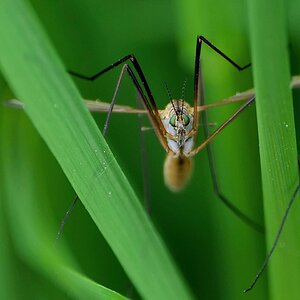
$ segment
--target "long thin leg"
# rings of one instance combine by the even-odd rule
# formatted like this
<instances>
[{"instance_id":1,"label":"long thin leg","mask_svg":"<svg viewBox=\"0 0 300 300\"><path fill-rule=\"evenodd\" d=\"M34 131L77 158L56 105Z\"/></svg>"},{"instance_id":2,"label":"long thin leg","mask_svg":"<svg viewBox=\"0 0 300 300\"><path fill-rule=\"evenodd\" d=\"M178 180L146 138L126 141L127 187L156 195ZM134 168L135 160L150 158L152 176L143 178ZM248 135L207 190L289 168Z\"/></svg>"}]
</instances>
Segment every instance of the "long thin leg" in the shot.
<instances>
[{"instance_id":1,"label":"long thin leg","mask_svg":"<svg viewBox=\"0 0 300 300\"><path fill-rule=\"evenodd\" d=\"M196 154L210 143L224 128L228 125L243 111L255 101L255 97L254 97L249 100L243 105L232 115L221 125L203 142L198 146L190 152L191 157L192 156L196 155Z\"/></svg>"},{"instance_id":2,"label":"long thin leg","mask_svg":"<svg viewBox=\"0 0 300 300\"><path fill-rule=\"evenodd\" d=\"M108 112L103 131L102 133L104 137L106 136L110 121L113 110L121 83L126 70L131 78L136 88L137 92L137 97L138 105L141 104L145 106L145 97L140 86L135 78L132 78L133 73L130 68L126 63L122 68L114 93ZM143 166L143 170L144 200L145 208L149 215L150 212L150 191L147 184L147 179L148 175L146 157L147 156L146 151L145 145L144 134L141 129L140 135L141 143L141 157ZM142 127L142 119L143 115L138 115L140 127Z\"/></svg>"},{"instance_id":3,"label":"long thin leg","mask_svg":"<svg viewBox=\"0 0 300 300\"><path fill-rule=\"evenodd\" d=\"M58 241L62 233L66 223L75 206L79 199L78 195L77 194L71 205L67 211L61 223L60 227L58 231L55 239L55 244Z\"/></svg>"},{"instance_id":4,"label":"long thin leg","mask_svg":"<svg viewBox=\"0 0 300 300\"><path fill-rule=\"evenodd\" d=\"M159 120L161 123L161 121L160 117L157 118L148 101L142 89L142 88L133 72L130 66L126 64L123 65L117 84L113 97L108 113L103 133L105 136L110 119L119 89L121 83L125 72L127 72L131 79L139 95L139 99L141 99L143 104L147 110L149 115L150 120L153 126L159 140L161 144L167 153L169 149L167 142L165 138L165 129L163 125L163 130L161 130L161 128L159 124Z\"/></svg>"},{"instance_id":5,"label":"long thin leg","mask_svg":"<svg viewBox=\"0 0 300 300\"><path fill-rule=\"evenodd\" d=\"M149 98L145 100L149 103L148 104L147 108L150 113L150 109L155 118L155 125L159 127L161 132L162 131L165 135L166 132L162 122L154 99L151 91L144 74L136 58L133 54L130 54L125 56L109 66L94 75L90 76L83 75L73 71L68 71L70 74L79 78L91 81L93 81L103 74L125 62L129 60L132 64L138 75L140 79L148 97ZM130 68L130 73L132 73L132 76L130 75L136 86L138 83L135 76L131 70Z\"/></svg>"},{"instance_id":6,"label":"long thin leg","mask_svg":"<svg viewBox=\"0 0 300 300\"><path fill-rule=\"evenodd\" d=\"M222 193L220 189L220 187L218 179L216 172L216 167L213 153L212 144L210 143L208 144L207 144L206 148L208 155L209 164L212 178L214 191L219 198L225 205L228 208L239 218L244 222L260 233L264 233L264 227L258 224L246 215L226 198ZM207 138L209 134L208 130L207 121L207 113L205 110L203 113L203 120L205 137Z\"/></svg>"},{"instance_id":7,"label":"long thin leg","mask_svg":"<svg viewBox=\"0 0 300 300\"><path fill-rule=\"evenodd\" d=\"M238 70L241 71L251 66L251 63L248 64L244 66L241 66L235 62L228 56L209 41L204 37L200 35L200 36L197 37L196 46L195 62L194 79L194 115L193 128L197 133L198 127L198 118L197 107L199 104L202 105L201 92L201 88L200 84L202 80L201 76L200 67L200 59L202 42L203 42L222 57L232 65Z\"/></svg>"},{"instance_id":8,"label":"long thin leg","mask_svg":"<svg viewBox=\"0 0 300 300\"><path fill-rule=\"evenodd\" d=\"M216 171L216 167L213 153L212 144L208 143L206 147L208 155L209 166L210 168L213 185L214 191L215 193L228 209L229 209L239 218L254 229L259 232L263 232L264 231L263 227L255 222L246 215L232 203L222 194L219 183ZM205 139L208 139L209 135L208 122L207 111L202 111L204 133ZM201 100L201 105L205 104L203 79L201 80L200 84L200 92L199 96ZM201 79L201 66L199 66L199 73Z\"/></svg>"},{"instance_id":9,"label":"long thin leg","mask_svg":"<svg viewBox=\"0 0 300 300\"><path fill-rule=\"evenodd\" d=\"M231 64L237 69L240 71L241 71L251 66L251 63L249 63L243 66L241 66L235 62L228 56L222 51L215 46L208 40L203 36L202 37L201 35L197 37L198 43L202 43L200 42L202 41L207 45L221 56Z\"/></svg>"},{"instance_id":10,"label":"long thin leg","mask_svg":"<svg viewBox=\"0 0 300 300\"><path fill-rule=\"evenodd\" d=\"M215 167L211 150L212 149L208 148L209 161L211 169L213 181L214 189L217 194L223 203L237 216L242 220L251 226L251 227L260 232L263 232L264 230L262 226L256 223L247 216L237 208L229 201L224 197L220 191L215 171ZM205 147L208 146L211 141L228 125L243 111L255 101L255 96L249 100L242 106L208 137L207 137L205 141L203 142L190 153L192 156L196 154Z\"/></svg>"},{"instance_id":11,"label":"long thin leg","mask_svg":"<svg viewBox=\"0 0 300 300\"><path fill-rule=\"evenodd\" d=\"M259 271L255 277L255 278L251 284L248 288L244 290L245 293L248 292L253 289L253 288L264 271L278 243L280 237L282 233L287 217L296 197L297 194L300 190L300 184L298 184L290 200L286 209L283 217L278 231L272 246L263 263Z\"/></svg>"}]
</instances>

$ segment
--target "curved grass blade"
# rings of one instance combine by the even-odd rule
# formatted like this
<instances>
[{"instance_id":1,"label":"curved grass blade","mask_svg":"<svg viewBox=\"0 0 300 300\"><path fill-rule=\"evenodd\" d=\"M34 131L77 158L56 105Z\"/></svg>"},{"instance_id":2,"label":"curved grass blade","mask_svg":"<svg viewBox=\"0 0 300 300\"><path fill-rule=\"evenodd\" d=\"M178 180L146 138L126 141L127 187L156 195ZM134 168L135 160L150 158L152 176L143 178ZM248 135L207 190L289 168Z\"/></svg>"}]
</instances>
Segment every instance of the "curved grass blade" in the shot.
<instances>
[{"instance_id":1,"label":"curved grass blade","mask_svg":"<svg viewBox=\"0 0 300 300\"><path fill-rule=\"evenodd\" d=\"M257 98L256 104L260 149L261 167L267 235L268 250L273 242L288 202L299 181L298 173L294 118L291 92L289 88L289 80L290 76L288 56L288 42L286 32L286 11L285 2L281 0L271 1L248 0L253 63L254 79ZM268 266L271 299L283 299L288 295L289 299L298 299L299 295L300 260L298 255L300 246L299 233L300 220L295 213L299 208L299 204L297 200L290 214L279 244Z\"/></svg>"},{"instance_id":2,"label":"curved grass blade","mask_svg":"<svg viewBox=\"0 0 300 300\"><path fill-rule=\"evenodd\" d=\"M4 189L3 194L5 201L3 213L5 212L9 222L11 234L18 253L26 262L29 266L49 279L62 289L74 299L82 299L125 300L125 297L96 283L79 272L70 253L61 247L58 248L54 247L53 232L50 227L54 228L53 220L46 216L49 208L45 208L45 203L48 196L42 175L45 168L38 153L40 149L40 140L29 134L32 128L28 129L28 122L22 114L20 118L14 118L7 111L2 114L0 129L1 137L3 144L0 158L2 162L1 167L1 173L5 174L3 185ZM23 291L16 291L18 298L22 298L27 299ZM47 290L43 287L43 292L48 294Z\"/></svg>"},{"instance_id":3,"label":"curved grass blade","mask_svg":"<svg viewBox=\"0 0 300 300\"><path fill-rule=\"evenodd\" d=\"M144 299L191 299L192 297L160 239L146 215L87 110L81 102L80 97L56 56L40 27L39 23L31 10L24 1L10 0L3 0L0 15L2 23L0 30L2 45L0 51L0 62L3 73L17 97L25 103L25 109L35 126L56 158L88 211L108 242L135 286Z\"/></svg>"}]
</instances>

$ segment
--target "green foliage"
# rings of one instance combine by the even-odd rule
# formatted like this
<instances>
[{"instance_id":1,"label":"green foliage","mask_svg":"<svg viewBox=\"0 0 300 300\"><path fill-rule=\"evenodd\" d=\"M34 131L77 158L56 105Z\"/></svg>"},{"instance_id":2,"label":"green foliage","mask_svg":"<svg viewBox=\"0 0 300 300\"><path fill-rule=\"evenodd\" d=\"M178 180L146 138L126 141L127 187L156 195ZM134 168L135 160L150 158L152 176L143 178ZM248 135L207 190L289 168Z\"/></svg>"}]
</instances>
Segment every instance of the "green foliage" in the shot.
<instances>
[{"instance_id":1,"label":"green foliage","mask_svg":"<svg viewBox=\"0 0 300 300\"><path fill-rule=\"evenodd\" d=\"M0 299L126 299L191 299L189 288L197 299L241 299L243 290L250 284L274 238L284 210L298 180L297 173L294 118L300 110L299 94L295 92L294 116L287 84L290 78L286 46L289 42L292 73L299 74L299 3L291 0L286 2L286 10L280 1L262 3L249 0L249 9L244 1L227 2L221 1L166 1L97 1L70 0L60 1L33 1L2 0L0 14L0 64L1 70L0 99L19 98L26 104L25 112L0 105L0 198L0 258L1 268ZM264 214L266 218L266 236L257 233L234 216L214 195L205 150L195 157L194 175L186 190L179 194L173 194L164 186L162 172L164 152L153 133L146 131L151 205L151 221L146 215L135 194L143 200L143 185L138 120L135 116L113 115L107 138L112 154L84 106L65 69L92 75L128 53L134 53L138 58L159 107L165 107L168 99L162 82L167 81L174 98L180 97L182 83L187 77L186 100L192 103L194 51L197 34L202 34L241 65L253 61L253 68L240 73L205 46L201 54L206 101L213 102L252 87L251 72L258 92L257 122L254 104L215 139L213 146L221 189L227 198L253 219L262 224ZM299 225L295 205L290 215L279 246L255 289L245 296L250 299L297 299ZM106 74L93 83L74 79L83 98L110 100L113 93L119 70ZM60 240L54 245L55 236L62 218L77 192L86 210L78 203L70 217ZM220 124L236 110L240 104L211 109L208 120ZM123 82L118 100L120 104L135 105L136 94L128 79ZM93 114L101 130L106 115ZM296 131L300 121L296 119ZM251 34L248 39L248 26Z\"/></svg>"},{"instance_id":2,"label":"green foliage","mask_svg":"<svg viewBox=\"0 0 300 300\"><path fill-rule=\"evenodd\" d=\"M278 0L276 1L249 1L249 12L253 58L254 80L257 93L257 114L263 189L267 234L267 244L269 249L272 244L289 199L299 181L297 159L297 149L295 136L294 115L291 92L289 88L290 74L287 44L286 17L285 1ZM289 217L288 222L276 253L269 268L270 288L271 299L283 299L287 294L289 299L297 299L299 295L298 279L300 275L300 262L298 254L300 246L299 234L297 229L300 225L300 218L293 212ZM299 208L298 200L292 210L296 212Z\"/></svg>"},{"instance_id":3,"label":"green foliage","mask_svg":"<svg viewBox=\"0 0 300 300\"><path fill-rule=\"evenodd\" d=\"M2 30L2 39L4 46L1 51L2 69L7 79L18 98L24 102L26 111L35 126L51 150L99 229L100 230L141 295L146 299L173 299L177 297L184 299L190 298L170 258L132 190L101 135L90 115L85 108L79 96L63 68L52 51L32 12L25 4L12 1L6 1L1 17L5 30ZM74 282L68 282L64 273L54 264L55 260L50 257L44 260L42 256L37 266L49 265L69 287L79 285ZM27 219L29 214L24 214L20 221L25 218L27 222L21 222L19 228L35 230L35 228L41 230L42 226L33 222L34 218ZM40 244L39 255L47 254L44 244L49 239L46 231L38 234L40 238L34 245ZM24 186L29 189L25 196L29 194L34 185L25 181ZM30 198L22 201L26 206L29 202ZM29 237L23 243L33 242ZM18 73L13 67L18 64ZM23 170L21 165L19 171L21 176ZM85 294L77 298L88 298ZM30 251L29 255L33 255L34 251ZM14 193L8 189L8 194ZM100 298L103 291L99 291ZM16 195L15 199L21 198ZM39 256L34 257L39 260ZM46 111L47 115L42 114Z\"/></svg>"}]
</instances>

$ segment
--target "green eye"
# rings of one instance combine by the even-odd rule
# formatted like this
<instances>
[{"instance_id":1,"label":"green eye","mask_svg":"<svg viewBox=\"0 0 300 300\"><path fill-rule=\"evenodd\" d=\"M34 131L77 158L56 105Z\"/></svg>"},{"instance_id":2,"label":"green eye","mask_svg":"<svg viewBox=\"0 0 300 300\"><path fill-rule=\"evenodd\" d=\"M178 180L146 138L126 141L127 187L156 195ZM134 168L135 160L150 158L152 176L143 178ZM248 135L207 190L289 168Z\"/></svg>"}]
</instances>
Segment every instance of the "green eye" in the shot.
<instances>
[{"instance_id":1,"label":"green eye","mask_svg":"<svg viewBox=\"0 0 300 300\"><path fill-rule=\"evenodd\" d=\"M190 122L190 117L188 115L184 114L183 113L182 118L185 126L187 126Z\"/></svg>"},{"instance_id":2,"label":"green eye","mask_svg":"<svg viewBox=\"0 0 300 300\"><path fill-rule=\"evenodd\" d=\"M176 117L175 113L170 119L169 123L174 127L175 127Z\"/></svg>"}]
</instances>

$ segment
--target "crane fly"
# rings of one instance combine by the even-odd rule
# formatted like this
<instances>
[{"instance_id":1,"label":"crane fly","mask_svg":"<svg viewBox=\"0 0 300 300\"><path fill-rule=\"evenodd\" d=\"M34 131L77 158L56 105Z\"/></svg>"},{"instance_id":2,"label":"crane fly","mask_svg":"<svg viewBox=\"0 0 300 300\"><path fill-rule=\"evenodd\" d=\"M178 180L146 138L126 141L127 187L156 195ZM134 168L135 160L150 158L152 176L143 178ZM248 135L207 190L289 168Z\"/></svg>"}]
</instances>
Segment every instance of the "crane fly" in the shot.
<instances>
[{"instance_id":1,"label":"crane fly","mask_svg":"<svg viewBox=\"0 0 300 300\"><path fill-rule=\"evenodd\" d=\"M167 154L164 164L164 180L167 186L170 190L175 192L183 189L191 176L192 166L192 157L195 155L207 145L239 114L254 101L255 97L250 99L234 114L230 117L218 128L199 145L195 145L195 138L198 134L198 123L199 117L198 106L203 104L203 100L201 88L200 58L202 42L207 45L240 71L247 68L251 65L240 66L206 39L202 36L197 36L194 78L194 90L193 105L191 106L183 99L170 99L170 103L164 109L159 111L145 76L136 57L132 54L126 56L111 65L93 76L86 76L73 71L69 71L70 74L79 78L92 81L105 73L123 63L123 66L117 84L103 132L105 136L108 126L110 117L114 107L119 88L125 73L129 75L137 91L140 100L147 111L148 116L158 139L161 145ZM131 62L133 69L127 62ZM137 74L138 78L134 73L133 68Z\"/></svg>"},{"instance_id":2,"label":"crane fly","mask_svg":"<svg viewBox=\"0 0 300 300\"><path fill-rule=\"evenodd\" d=\"M183 99L170 99L170 103L163 110L159 110L157 106L145 76L136 57L132 54L127 55L117 61L91 77L72 71L67 71L72 75L81 79L93 81L105 73L123 64L110 105L105 107L108 111L106 120L103 131L103 135L106 135L112 113L115 107L120 108L116 104L116 100L122 80L125 74L128 74L138 94L138 98L141 102L146 112L153 127L155 133L161 145L167 154L164 164L164 180L169 189L175 192L183 189L187 183L191 175L192 167L192 158L205 147L244 110L255 101L255 95L243 95L241 98L247 99L245 103L210 135L208 135L208 130L205 130L206 138L202 143L196 146L195 139L198 134L199 124L199 113L204 112L209 107L204 105L204 100L202 94L202 78L200 70L200 60L201 48L203 43L218 54L238 70L241 71L248 68L251 64L240 66L203 36L198 36L196 40L196 49L194 75L194 93L192 106ZM212 175L215 191L223 203L238 217L258 231L263 231L262 227L248 217L228 200L220 191L216 177ZM213 170L212 154L209 160L211 168ZM240 98L237 96L235 100ZM214 175L215 171L211 173Z\"/></svg>"},{"instance_id":3,"label":"crane fly","mask_svg":"<svg viewBox=\"0 0 300 300\"><path fill-rule=\"evenodd\" d=\"M123 63L123 65L109 109L103 132L103 135L106 135L107 130L112 111L114 107L121 82L125 73L129 75L138 93L139 98L146 110L160 144L167 153L164 164L164 179L167 186L173 191L179 191L185 186L191 175L192 165L192 157L207 146L213 182L214 190L224 204L238 217L253 228L262 232L262 227L247 216L230 202L220 191L214 168L214 163L211 149L208 144L225 128L243 111L255 101L255 95L248 98L245 103L210 135L208 134L205 110L203 116L204 118L205 140L198 145L195 144L195 139L198 133L199 126L198 122L199 118L199 114L198 107L204 106L204 101L202 85L202 80L200 68L200 61L201 47L203 43L216 52L239 71L247 69L251 64L241 66L234 61L204 37L200 35L196 40L196 48L194 74L194 91L193 102L191 106L183 99L172 99L170 96L170 103L166 106L164 110L159 111L145 76L136 57L132 54L125 56L93 76L86 76L73 71L68 71L71 75L86 80L93 81L103 74ZM244 291L246 292L252 289L265 268L276 246L290 208L299 189L300 185L298 185L290 200L273 245L262 266L251 285ZM131 67L127 62L130 62L138 76L137 78Z\"/></svg>"},{"instance_id":4,"label":"crane fly","mask_svg":"<svg viewBox=\"0 0 300 300\"><path fill-rule=\"evenodd\" d=\"M221 201L238 217L257 231L262 232L263 228L247 216L230 202L220 191L215 172L215 168L211 150L209 147L210 142L225 128L243 111L255 101L255 95L254 90L249 90L245 92L237 94L231 97L211 104L205 105L202 93L202 79L200 69L200 58L202 42L222 57L239 71L246 69L252 65L240 66L215 46L203 36L198 36L196 42L196 49L194 75L194 91L193 104L191 105L186 102L184 98L180 99L172 99L170 96L170 101L163 110L158 110L153 96L144 74L136 57L132 54L125 56L93 76L86 76L73 71L68 71L71 75L86 80L93 81L103 74L120 65L123 64L111 103L100 101L85 100L85 103L89 110L95 112L108 112L102 135L106 135L112 112L132 114L147 114L159 141L163 148L167 153L164 164L164 179L166 184L172 192L177 192L183 189L191 176L192 166L192 159L198 152L207 146L214 189ZM207 126L206 114L206 109L244 100L247 101L209 136ZM143 105L144 109L135 108L116 104L116 100L123 77L126 72L129 75L138 93L139 98ZM300 184L298 184L289 202L281 221L280 226L272 246L255 278L252 283L244 292L250 291L255 285L257 281L265 269L276 247L284 226L287 217L291 207L300 189ZM203 112L205 140L197 146L195 143L199 128L199 113ZM77 195L63 220L56 239L61 235L62 230L69 215L73 209L78 199ZM293 76L290 86L292 88L300 88L300 76ZM23 106L22 102L13 99L8 101L9 106L19 107ZM134 73L133 69L137 72L138 78ZM128 64L127 61L130 62L133 68Z\"/></svg>"}]
</instances>

